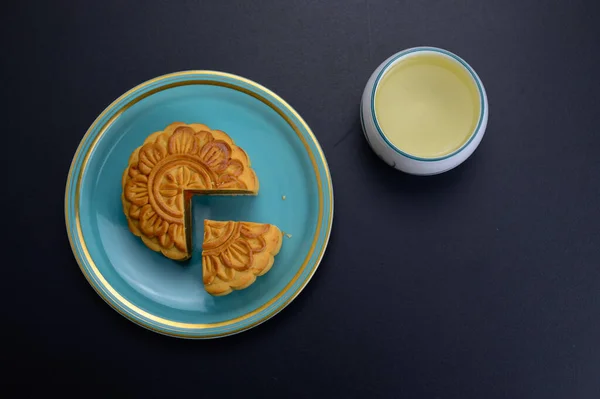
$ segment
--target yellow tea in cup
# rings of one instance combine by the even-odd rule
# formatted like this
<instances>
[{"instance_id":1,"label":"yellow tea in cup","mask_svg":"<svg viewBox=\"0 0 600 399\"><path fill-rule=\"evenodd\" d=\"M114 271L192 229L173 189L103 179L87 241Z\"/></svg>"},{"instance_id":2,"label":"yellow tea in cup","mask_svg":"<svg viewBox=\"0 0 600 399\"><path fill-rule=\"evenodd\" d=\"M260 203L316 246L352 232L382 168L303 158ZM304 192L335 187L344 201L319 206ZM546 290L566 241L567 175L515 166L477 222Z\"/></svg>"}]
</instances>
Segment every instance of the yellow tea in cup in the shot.
<instances>
[{"instance_id":1,"label":"yellow tea in cup","mask_svg":"<svg viewBox=\"0 0 600 399\"><path fill-rule=\"evenodd\" d=\"M426 52L412 55L401 59L387 70L381 78L375 91L374 102L375 115L382 132L395 147L410 155L421 158L438 158L452 153L462 147L474 133L480 116L481 104L478 88L474 79L466 68L457 61L441 54Z\"/></svg>"}]
</instances>

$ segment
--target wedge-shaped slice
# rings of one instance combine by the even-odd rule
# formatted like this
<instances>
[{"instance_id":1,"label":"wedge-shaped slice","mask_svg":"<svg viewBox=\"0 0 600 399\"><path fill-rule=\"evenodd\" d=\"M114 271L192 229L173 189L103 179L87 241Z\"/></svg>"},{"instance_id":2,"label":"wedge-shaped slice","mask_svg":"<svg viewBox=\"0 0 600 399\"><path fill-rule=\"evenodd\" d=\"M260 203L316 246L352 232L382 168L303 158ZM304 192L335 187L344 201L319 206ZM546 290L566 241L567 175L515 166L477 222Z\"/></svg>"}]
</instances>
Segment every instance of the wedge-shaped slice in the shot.
<instances>
[{"instance_id":1,"label":"wedge-shaped slice","mask_svg":"<svg viewBox=\"0 0 600 399\"><path fill-rule=\"evenodd\" d=\"M214 195L257 195L259 183L255 173L250 166L250 160L244 151L235 145L232 139L224 132L211 129L204 125L174 122L161 131L151 134L142 145L133 152L122 178L122 197L123 209L128 221L129 228L133 234L140 237L146 246L174 260L183 260L189 258L191 252L190 199L193 194Z\"/></svg>"},{"instance_id":2,"label":"wedge-shaped slice","mask_svg":"<svg viewBox=\"0 0 600 399\"><path fill-rule=\"evenodd\" d=\"M262 276L270 270L274 262L274 257L279 253L282 243L282 233L276 225L247 222L221 221L204 220L204 237L202 258L203 272L203 279L206 291L212 295L219 296L226 295L235 290L240 290L246 288L256 281L256 276Z\"/></svg>"}]
</instances>

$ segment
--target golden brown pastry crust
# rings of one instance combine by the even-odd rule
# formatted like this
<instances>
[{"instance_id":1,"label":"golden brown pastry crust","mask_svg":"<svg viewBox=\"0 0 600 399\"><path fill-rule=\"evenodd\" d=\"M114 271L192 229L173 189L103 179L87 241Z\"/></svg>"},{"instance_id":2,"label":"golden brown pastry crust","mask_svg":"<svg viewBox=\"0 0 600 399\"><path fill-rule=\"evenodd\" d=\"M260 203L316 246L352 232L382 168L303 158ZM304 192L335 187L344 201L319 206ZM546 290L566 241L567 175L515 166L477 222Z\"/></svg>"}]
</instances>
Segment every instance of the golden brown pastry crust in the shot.
<instances>
[{"instance_id":1,"label":"golden brown pastry crust","mask_svg":"<svg viewBox=\"0 0 600 399\"><path fill-rule=\"evenodd\" d=\"M217 296L227 295L234 290L240 290L248 287L256 280L256 276L262 276L270 270L274 262L274 257L279 253L282 243L282 232L275 225L246 222L225 221L225 222L205 220L204 225L204 236L202 260L203 270L203 279L206 291L212 295Z\"/></svg>"},{"instance_id":2,"label":"golden brown pastry crust","mask_svg":"<svg viewBox=\"0 0 600 399\"><path fill-rule=\"evenodd\" d=\"M132 154L122 178L122 197L123 209L128 221L129 229L151 249L157 251L174 260L183 260L190 257L191 247L191 240L186 228L190 224L185 219L190 217L189 202L193 193L236 195L236 194L255 195L259 188L257 176L250 166L250 160L244 151L235 145L232 139L223 131L213 130L202 124L187 124L176 122L166 127L163 131L153 133Z\"/></svg>"}]
</instances>

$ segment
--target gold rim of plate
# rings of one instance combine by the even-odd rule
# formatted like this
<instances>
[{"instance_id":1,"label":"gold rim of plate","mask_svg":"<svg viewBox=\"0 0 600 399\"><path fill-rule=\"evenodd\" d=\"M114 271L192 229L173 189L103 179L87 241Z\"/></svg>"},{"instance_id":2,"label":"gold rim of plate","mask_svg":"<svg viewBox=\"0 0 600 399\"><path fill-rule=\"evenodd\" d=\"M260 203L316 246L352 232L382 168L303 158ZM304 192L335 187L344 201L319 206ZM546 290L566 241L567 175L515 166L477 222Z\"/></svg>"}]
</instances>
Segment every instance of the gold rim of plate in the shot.
<instances>
[{"instance_id":1,"label":"gold rim of plate","mask_svg":"<svg viewBox=\"0 0 600 399\"><path fill-rule=\"evenodd\" d=\"M257 83L239 76L223 72L204 70L191 70L162 75L142 83L126 92L111 103L95 120L81 140L73 158L68 174L65 195L65 217L69 241L76 260L83 274L95 291L115 310L130 320L141 326L161 334L185 338L199 339L221 337L235 334L252 328L274 316L296 298L312 278L322 259L330 237L333 214L333 194L331 176L325 156L313 132L299 114L277 94ZM269 301L256 309L236 318L216 323L184 323L163 318L152 314L131 303L112 287L100 272L88 251L82 232L79 214L79 195L81 182L90 156L98 141L117 118L129 108L140 101L154 94L175 87L184 86L199 84L222 86L242 92L255 98L271 108L290 125L302 142L310 158L317 181L319 197L319 208L316 231L309 251L299 270L283 289ZM192 336L171 331L163 331L140 319L139 316L167 326L180 329L199 330L229 326L247 319L265 310L287 293L304 271L313 255L321 230L324 202L321 176L314 155L302 133L288 116L269 100L250 90L228 83L210 80L187 80L164 85L137 96L121 106L109 120L101 127L91 143L83 159L77 178L75 194L75 220L77 235L76 239L81 247L83 254L100 286L95 285L78 255L72 234L68 215L69 203L69 194L75 164L80 154L83 144L96 128L101 119L120 102L133 93L159 81L187 75L205 76L217 76L240 81L271 96L296 118L311 138L325 170L328 187L330 206L323 245L313 266L305 280L287 300L255 322L237 329L215 334L199 336ZM107 297L106 293L110 293L118 303Z\"/></svg>"}]
</instances>

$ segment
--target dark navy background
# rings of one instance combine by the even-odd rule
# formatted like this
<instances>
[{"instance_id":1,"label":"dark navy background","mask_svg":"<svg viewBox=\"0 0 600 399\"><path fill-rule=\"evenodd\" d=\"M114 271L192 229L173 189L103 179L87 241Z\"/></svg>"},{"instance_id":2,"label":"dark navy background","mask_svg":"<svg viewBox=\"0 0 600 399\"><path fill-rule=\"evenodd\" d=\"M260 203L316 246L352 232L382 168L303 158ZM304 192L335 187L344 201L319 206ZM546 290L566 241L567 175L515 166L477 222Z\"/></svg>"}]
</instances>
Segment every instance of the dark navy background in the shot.
<instances>
[{"instance_id":1,"label":"dark navy background","mask_svg":"<svg viewBox=\"0 0 600 399\"><path fill-rule=\"evenodd\" d=\"M5 379L50 392L55 384L90 395L103 392L172 397L183 388L196 398L251 397L416 398L462 399L469 398L600 398L600 45L599 6L593 1L474 0L450 1L321 0L251 1L111 1L24 1L4 4L0 19L2 58L2 200L5 254L2 281ZM335 218L328 252L313 280L292 304L269 322L238 336L196 343L160 336L132 324L106 305L86 282L71 253L64 224L63 199L68 168L80 139L97 115L118 95L154 76L187 69L212 69L238 74L261 83L286 99L306 120L321 143L330 165L335 191ZM370 151L359 128L358 106L364 85L376 66L394 52L417 45L438 46L457 53L473 66L486 86L491 111L487 132L477 152L459 168L435 178L410 177L388 167Z\"/></svg>"}]
</instances>

